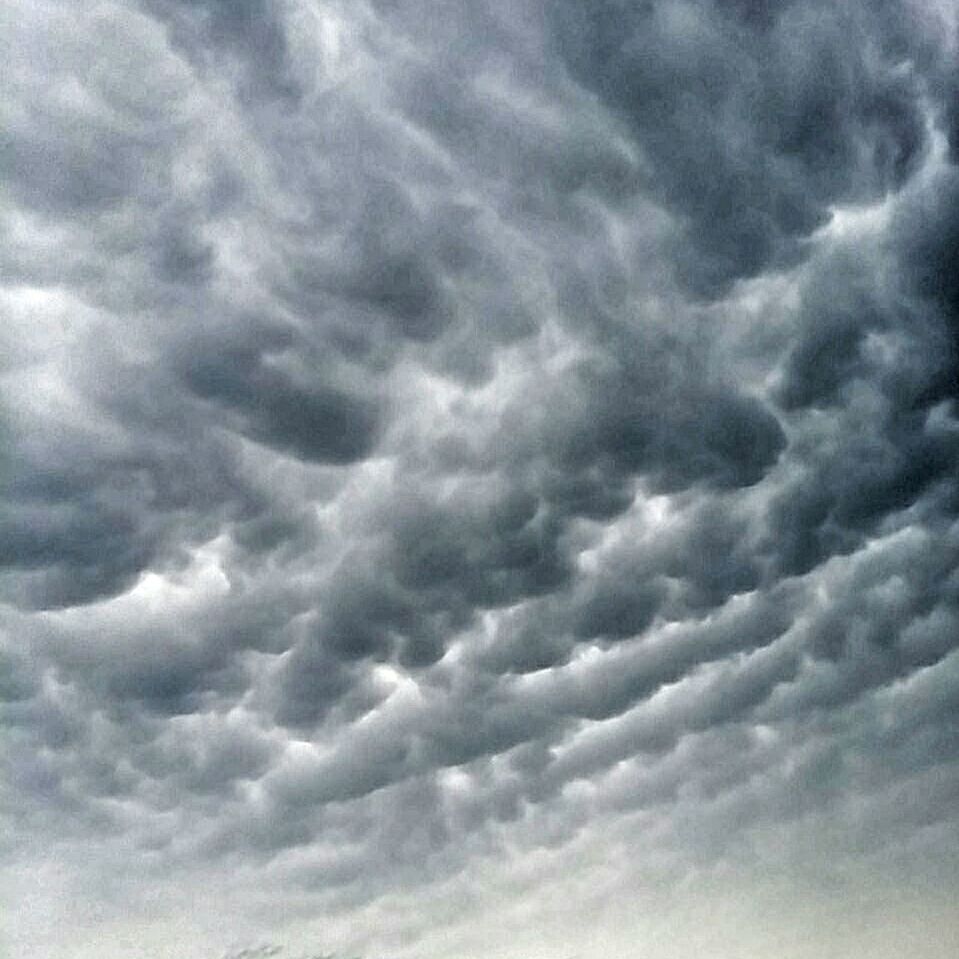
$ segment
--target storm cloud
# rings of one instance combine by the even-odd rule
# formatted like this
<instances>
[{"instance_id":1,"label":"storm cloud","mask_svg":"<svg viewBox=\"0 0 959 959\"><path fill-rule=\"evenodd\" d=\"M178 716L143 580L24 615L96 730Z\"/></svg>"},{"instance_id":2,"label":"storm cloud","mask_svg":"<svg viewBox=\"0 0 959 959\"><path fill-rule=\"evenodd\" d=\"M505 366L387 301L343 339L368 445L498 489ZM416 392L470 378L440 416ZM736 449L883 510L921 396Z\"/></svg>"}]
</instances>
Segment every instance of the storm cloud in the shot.
<instances>
[{"instance_id":1,"label":"storm cloud","mask_svg":"<svg viewBox=\"0 0 959 959\"><path fill-rule=\"evenodd\" d=\"M0 2L0 491L1 953L29 957L211 956L277 942L289 950L447 959L471 955L823 956L952 956L959 875L959 38L953 7L933 0L650 0L593 2L368 0L141 0L135 3Z\"/></svg>"}]
</instances>

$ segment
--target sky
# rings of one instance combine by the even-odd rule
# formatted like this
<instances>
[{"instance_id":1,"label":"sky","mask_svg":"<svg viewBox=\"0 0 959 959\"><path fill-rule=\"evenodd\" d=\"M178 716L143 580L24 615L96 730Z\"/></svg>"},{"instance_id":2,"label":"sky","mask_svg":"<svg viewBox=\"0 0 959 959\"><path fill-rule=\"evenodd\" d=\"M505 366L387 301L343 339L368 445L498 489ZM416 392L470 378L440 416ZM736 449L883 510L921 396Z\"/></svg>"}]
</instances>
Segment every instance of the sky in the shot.
<instances>
[{"instance_id":1,"label":"sky","mask_svg":"<svg viewBox=\"0 0 959 959\"><path fill-rule=\"evenodd\" d=\"M959 12L945 0L0 0L0 856L0 955L5 959L213 959L260 956L384 959L954 959L959 945Z\"/></svg>"}]
</instances>

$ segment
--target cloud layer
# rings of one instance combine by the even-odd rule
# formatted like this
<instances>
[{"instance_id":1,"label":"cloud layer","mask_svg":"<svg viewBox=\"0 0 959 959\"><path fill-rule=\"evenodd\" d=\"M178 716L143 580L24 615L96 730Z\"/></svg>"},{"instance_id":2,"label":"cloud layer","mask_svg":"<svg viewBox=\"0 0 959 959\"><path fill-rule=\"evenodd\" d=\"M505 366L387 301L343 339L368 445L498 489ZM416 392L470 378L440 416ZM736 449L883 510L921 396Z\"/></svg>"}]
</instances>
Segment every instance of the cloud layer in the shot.
<instances>
[{"instance_id":1,"label":"cloud layer","mask_svg":"<svg viewBox=\"0 0 959 959\"><path fill-rule=\"evenodd\" d=\"M387 955L680 955L710 947L720 956L893 954L921 918L920 959L952 954L959 787L959 142L955 13L930 1L664 0L641 2L146 0L135 4L1 3L3 61L0 286L0 716L4 729L0 896L32 903L3 922L11 956L204 956L264 939Z\"/></svg>"}]
</instances>

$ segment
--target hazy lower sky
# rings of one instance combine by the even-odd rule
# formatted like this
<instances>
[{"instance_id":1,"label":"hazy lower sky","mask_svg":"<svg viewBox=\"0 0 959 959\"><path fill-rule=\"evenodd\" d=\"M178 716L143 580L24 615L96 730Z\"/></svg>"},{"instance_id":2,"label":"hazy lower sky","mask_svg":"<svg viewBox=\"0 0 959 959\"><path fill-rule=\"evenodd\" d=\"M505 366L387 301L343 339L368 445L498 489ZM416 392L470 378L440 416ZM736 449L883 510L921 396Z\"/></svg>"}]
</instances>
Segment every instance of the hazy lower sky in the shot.
<instances>
[{"instance_id":1,"label":"hazy lower sky","mask_svg":"<svg viewBox=\"0 0 959 959\"><path fill-rule=\"evenodd\" d=\"M323 952L387 959L955 959L959 939L959 14L944 0L0 0L0 954L6 959L210 959L269 944L291 959Z\"/></svg>"}]
</instances>

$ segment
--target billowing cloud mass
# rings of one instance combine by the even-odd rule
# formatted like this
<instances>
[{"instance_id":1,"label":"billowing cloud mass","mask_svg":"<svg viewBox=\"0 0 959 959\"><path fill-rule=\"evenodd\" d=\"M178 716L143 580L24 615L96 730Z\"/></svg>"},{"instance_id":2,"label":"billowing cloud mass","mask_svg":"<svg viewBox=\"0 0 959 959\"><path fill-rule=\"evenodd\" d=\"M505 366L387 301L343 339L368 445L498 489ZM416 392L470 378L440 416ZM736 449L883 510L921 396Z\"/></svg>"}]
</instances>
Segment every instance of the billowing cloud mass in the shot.
<instances>
[{"instance_id":1,"label":"billowing cloud mass","mask_svg":"<svg viewBox=\"0 0 959 959\"><path fill-rule=\"evenodd\" d=\"M204 959L272 943L290 957L323 952L413 959L654 957L954 957L959 932L959 39L953 3L913 0L6 0L0 4L0 721L0 953L13 959Z\"/></svg>"}]
</instances>

